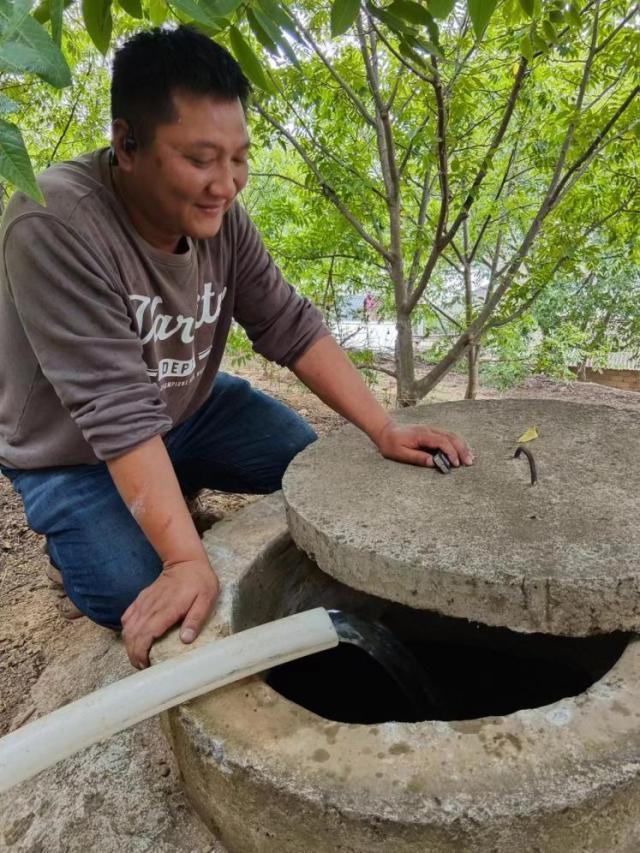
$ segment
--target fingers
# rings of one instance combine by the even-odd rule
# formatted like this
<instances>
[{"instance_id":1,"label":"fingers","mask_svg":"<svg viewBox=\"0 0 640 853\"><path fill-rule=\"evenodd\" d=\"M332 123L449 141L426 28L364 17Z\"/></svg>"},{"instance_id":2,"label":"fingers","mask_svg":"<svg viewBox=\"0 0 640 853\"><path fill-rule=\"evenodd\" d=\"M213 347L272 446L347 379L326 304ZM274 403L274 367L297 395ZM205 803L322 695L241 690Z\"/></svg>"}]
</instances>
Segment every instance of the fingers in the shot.
<instances>
[{"instance_id":1,"label":"fingers","mask_svg":"<svg viewBox=\"0 0 640 853\"><path fill-rule=\"evenodd\" d=\"M192 604L183 622L180 632L180 637L183 642L187 644L193 642L200 632L203 624L213 607L216 597L212 595L199 595Z\"/></svg>"},{"instance_id":2,"label":"fingers","mask_svg":"<svg viewBox=\"0 0 640 853\"><path fill-rule=\"evenodd\" d=\"M411 464L424 467L434 467L433 458L428 452L406 448L403 452L401 461Z\"/></svg>"},{"instance_id":3,"label":"fingers","mask_svg":"<svg viewBox=\"0 0 640 853\"><path fill-rule=\"evenodd\" d=\"M461 437L454 434L449 434L449 438L456 448L459 457L463 464L468 465L473 465L473 455L467 443Z\"/></svg>"},{"instance_id":4,"label":"fingers","mask_svg":"<svg viewBox=\"0 0 640 853\"><path fill-rule=\"evenodd\" d=\"M154 641L184 617L180 638L186 643L192 642L200 632L205 620L213 608L219 592L218 580L208 564L204 567L191 567L191 573L184 565L177 571L165 570L156 581L140 593L121 618L123 629L122 636L129 659L135 668L143 668L149 665L149 651Z\"/></svg>"},{"instance_id":5,"label":"fingers","mask_svg":"<svg viewBox=\"0 0 640 853\"><path fill-rule=\"evenodd\" d=\"M435 433L436 442L436 446L445 453L454 467L459 467L460 461L457 448L451 439L454 437L447 433L439 433ZM429 446L432 446L431 441Z\"/></svg>"},{"instance_id":6,"label":"fingers","mask_svg":"<svg viewBox=\"0 0 640 853\"><path fill-rule=\"evenodd\" d=\"M193 599L187 599L186 603L176 599L167 601L160 590L153 584L140 593L121 618L123 628L122 637L129 659L134 667L141 669L149 665L149 651L155 639L161 636L182 617L191 605Z\"/></svg>"},{"instance_id":7,"label":"fingers","mask_svg":"<svg viewBox=\"0 0 640 853\"><path fill-rule=\"evenodd\" d=\"M469 447L462 438L452 433L436 429L426 429L421 437L426 445L430 447L436 447L442 450L448 457L454 467L459 467L461 462L466 465L471 465L473 462L473 457Z\"/></svg>"},{"instance_id":8,"label":"fingers","mask_svg":"<svg viewBox=\"0 0 640 853\"><path fill-rule=\"evenodd\" d=\"M139 669L146 668L149 664L149 651L154 641L165 633L179 619L182 614L172 609L159 610L138 618L134 621L128 620L122 634L128 656L133 666Z\"/></svg>"}]
</instances>

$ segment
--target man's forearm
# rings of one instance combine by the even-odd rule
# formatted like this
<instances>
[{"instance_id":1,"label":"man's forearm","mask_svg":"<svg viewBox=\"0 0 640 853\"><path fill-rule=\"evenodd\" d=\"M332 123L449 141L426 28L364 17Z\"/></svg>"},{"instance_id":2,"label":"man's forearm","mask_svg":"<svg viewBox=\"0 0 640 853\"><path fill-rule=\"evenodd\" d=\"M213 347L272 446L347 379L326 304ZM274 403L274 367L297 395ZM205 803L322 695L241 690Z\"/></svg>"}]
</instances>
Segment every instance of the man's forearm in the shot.
<instances>
[{"instance_id":1,"label":"man's forearm","mask_svg":"<svg viewBox=\"0 0 640 853\"><path fill-rule=\"evenodd\" d=\"M162 439L157 436L117 458L107 462L110 474L122 498L165 566L185 561L202 559L205 552L189 513L170 459Z\"/></svg>"},{"instance_id":2,"label":"man's forearm","mask_svg":"<svg viewBox=\"0 0 640 853\"><path fill-rule=\"evenodd\" d=\"M360 428L376 443L382 430L391 423L391 418L368 388L360 373L334 339L328 335L318 341L297 360L292 369L296 376L314 393L335 411Z\"/></svg>"}]
</instances>

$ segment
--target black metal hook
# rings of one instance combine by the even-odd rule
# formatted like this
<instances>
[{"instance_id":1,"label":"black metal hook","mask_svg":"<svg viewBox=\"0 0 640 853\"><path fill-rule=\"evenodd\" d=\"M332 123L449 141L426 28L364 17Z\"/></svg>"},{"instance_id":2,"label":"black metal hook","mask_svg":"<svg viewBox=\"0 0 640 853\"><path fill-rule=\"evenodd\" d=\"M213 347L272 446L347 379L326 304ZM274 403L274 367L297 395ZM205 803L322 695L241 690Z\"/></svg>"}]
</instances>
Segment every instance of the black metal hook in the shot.
<instances>
[{"instance_id":1,"label":"black metal hook","mask_svg":"<svg viewBox=\"0 0 640 853\"><path fill-rule=\"evenodd\" d=\"M529 462L531 478L531 486L535 485L538 479L537 469L535 461L531 452L529 449L522 446L518 446L513 457L518 458L522 453L526 456Z\"/></svg>"}]
</instances>

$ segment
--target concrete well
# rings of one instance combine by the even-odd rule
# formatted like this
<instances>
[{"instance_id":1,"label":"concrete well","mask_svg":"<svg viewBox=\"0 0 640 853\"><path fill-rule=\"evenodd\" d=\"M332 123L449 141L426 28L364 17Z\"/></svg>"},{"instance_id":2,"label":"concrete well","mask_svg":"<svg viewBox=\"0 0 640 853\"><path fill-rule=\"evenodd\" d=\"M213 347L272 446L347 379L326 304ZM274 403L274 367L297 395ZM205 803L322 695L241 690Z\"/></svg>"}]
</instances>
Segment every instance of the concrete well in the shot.
<instances>
[{"instance_id":1,"label":"concrete well","mask_svg":"<svg viewBox=\"0 0 640 853\"><path fill-rule=\"evenodd\" d=\"M277 693L260 675L165 713L164 723L184 777L185 788L199 814L232 853L285 853L349 851L357 853L511 853L515 851L636 853L640 846L640 643L629 635L571 640L566 654L592 663L593 684L579 694L534 707L472 719L346 724L323 717ZM429 615L347 587L325 574L292 544L280 494L259 501L217 525L204 539L225 590L216 613L197 643L206 643L229 633L317 605L343 608L405 626L405 637L420 631L459 630L468 639L474 627L464 620L422 622ZM154 662L186 651L174 633L153 647Z\"/></svg>"}]
</instances>

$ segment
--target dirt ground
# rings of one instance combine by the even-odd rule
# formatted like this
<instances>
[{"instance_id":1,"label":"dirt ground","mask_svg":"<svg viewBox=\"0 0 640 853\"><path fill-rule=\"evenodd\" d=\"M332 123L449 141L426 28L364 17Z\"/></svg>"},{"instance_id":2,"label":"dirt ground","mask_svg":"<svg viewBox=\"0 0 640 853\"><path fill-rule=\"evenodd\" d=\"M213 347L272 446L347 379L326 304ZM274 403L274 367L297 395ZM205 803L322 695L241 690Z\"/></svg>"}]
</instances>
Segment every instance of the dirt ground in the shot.
<instances>
[{"instance_id":1,"label":"dirt ground","mask_svg":"<svg viewBox=\"0 0 640 853\"><path fill-rule=\"evenodd\" d=\"M181 788L179 773L156 719L140 725L90 749L0 796L0 850L57 853L61 851L168 851L202 853L222 850L190 809ZM8 481L0 478L0 736L66 703L132 672L117 636L83 619L71 623L62 619L55 609L44 572L46 559L42 552L42 539L27 528L20 500L12 491ZM229 368L300 412L323 435L341 425L341 419L310 394L290 373L256 360L241 368ZM558 383L538 377L503 395L485 388L480 396L550 397L640 409L640 394L620 391L589 383ZM435 390L426 403L463 398L465 382L462 376L453 374ZM203 497L207 506L230 514L252 498L209 492ZM374 390L386 407L394 406L392 383L386 376Z\"/></svg>"}]
</instances>

